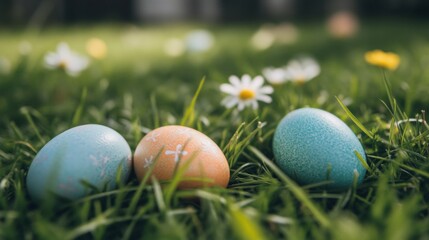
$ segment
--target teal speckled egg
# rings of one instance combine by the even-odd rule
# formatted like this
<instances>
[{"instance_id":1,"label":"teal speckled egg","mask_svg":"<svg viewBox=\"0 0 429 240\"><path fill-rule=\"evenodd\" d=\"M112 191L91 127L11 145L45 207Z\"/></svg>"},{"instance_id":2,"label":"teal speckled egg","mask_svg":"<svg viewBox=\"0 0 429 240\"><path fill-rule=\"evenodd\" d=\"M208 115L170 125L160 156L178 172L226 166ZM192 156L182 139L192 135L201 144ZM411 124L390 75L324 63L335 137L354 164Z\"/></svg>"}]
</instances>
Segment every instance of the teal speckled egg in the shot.
<instances>
[{"instance_id":1,"label":"teal speckled egg","mask_svg":"<svg viewBox=\"0 0 429 240\"><path fill-rule=\"evenodd\" d=\"M100 189L113 189L116 184L116 177L120 167L120 181L125 182L131 171L131 150L125 139L118 133L112 129L101 125L89 124L72 128L58 135L48 142L38 153L32 162L29 169L27 177L27 186L30 196L34 199L39 201L47 198L52 193L68 199L77 199L87 195L90 190L82 184L82 180L87 182Z\"/></svg>"},{"instance_id":2,"label":"teal speckled egg","mask_svg":"<svg viewBox=\"0 0 429 240\"><path fill-rule=\"evenodd\" d=\"M289 176L301 184L311 184L329 180L333 182L326 186L331 189L347 189L353 185L355 171L358 175L358 184L362 183L366 170L354 152L356 151L366 160L364 149L358 139L348 126L338 118L330 113L319 109L309 108L303 108L291 112L284 117L279 124L275 132L273 142L273 148L275 160L281 169Z\"/></svg>"}]
</instances>

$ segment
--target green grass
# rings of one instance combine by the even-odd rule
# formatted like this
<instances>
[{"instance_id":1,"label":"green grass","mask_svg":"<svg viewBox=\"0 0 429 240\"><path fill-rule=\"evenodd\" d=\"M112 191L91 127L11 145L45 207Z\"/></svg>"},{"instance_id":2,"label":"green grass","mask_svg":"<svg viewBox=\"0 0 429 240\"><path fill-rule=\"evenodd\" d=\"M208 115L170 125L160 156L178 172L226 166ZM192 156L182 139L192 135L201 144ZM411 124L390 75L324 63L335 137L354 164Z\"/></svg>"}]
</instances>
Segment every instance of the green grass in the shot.
<instances>
[{"instance_id":1,"label":"green grass","mask_svg":"<svg viewBox=\"0 0 429 240\"><path fill-rule=\"evenodd\" d=\"M105 25L52 28L40 31L30 30L0 29L0 56L11 60L10 73L0 73L0 239L275 239L429 239L429 158L429 129L426 124L406 122L395 128L395 121L411 118L425 119L429 100L429 67L429 35L426 22L385 21L364 23L358 36L352 39L340 40L331 38L320 24L299 24L300 38L294 45L276 45L265 51L252 50L248 40L259 26L196 26L192 25L162 26ZM54 200L38 205L29 198L25 184L26 173L33 158L46 142L68 128L85 123L96 123L110 126L123 135L133 149L149 129L169 124L185 124L201 131L210 137L223 149L231 168L231 179L227 189L175 190L175 183L143 182L139 184L133 175L125 185L108 192L95 191L92 195L76 201ZM362 185L342 192L328 191L316 186L299 186L274 164L271 142L276 125L287 112L306 106L324 109L343 119L358 136L366 151L369 170ZM281 66L300 54L310 54L320 61L322 72L317 78L300 87L291 84L275 87L272 104L262 104L257 111L247 110L239 113L226 109L219 104L223 96L218 89L232 75L258 75L265 66ZM61 72L44 69L42 61L43 54L54 49L59 41L67 41L73 49L84 54L86 41L92 37L101 37L108 45L108 58L94 62L76 79ZM205 54L186 54L177 58L169 58L162 51L163 43L170 37L184 37L189 30L206 27L212 31L216 39L216 46ZM364 62L363 53L376 48L396 52L401 56L401 66L394 72L384 72ZM20 55L18 49L20 41L30 41L32 48L30 55ZM205 78L203 88L198 88L201 78ZM198 98L193 99L196 89L200 90Z\"/></svg>"}]
</instances>

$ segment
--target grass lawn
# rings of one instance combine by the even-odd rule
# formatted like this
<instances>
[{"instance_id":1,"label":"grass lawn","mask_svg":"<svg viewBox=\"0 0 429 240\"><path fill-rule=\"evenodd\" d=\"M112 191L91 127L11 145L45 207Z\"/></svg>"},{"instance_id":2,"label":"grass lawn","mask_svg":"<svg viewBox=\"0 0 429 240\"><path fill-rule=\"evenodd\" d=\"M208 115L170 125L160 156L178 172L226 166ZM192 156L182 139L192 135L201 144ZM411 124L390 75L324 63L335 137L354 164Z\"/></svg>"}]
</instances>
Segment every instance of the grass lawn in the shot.
<instances>
[{"instance_id":1,"label":"grass lawn","mask_svg":"<svg viewBox=\"0 0 429 240\"><path fill-rule=\"evenodd\" d=\"M429 239L429 126L424 122L404 122L396 129L395 122L412 118L424 121L429 104L429 33L426 22L393 20L364 22L357 37L349 39L332 39L321 23L303 23L297 25L299 36L294 44L276 44L265 50L255 50L249 42L260 25L205 26L201 25L145 26L110 24L86 26L52 27L41 31L5 28L0 28L0 56L10 63L9 67L0 62L0 239L285 239ZM55 200L38 204L31 200L27 192L25 178L32 160L45 143L63 131L77 125L93 123L109 126L124 136L133 151L142 137L152 129L165 125L180 124L202 78L205 82L195 104L194 117L186 125L198 129L216 142L224 152L230 165L231 178L227 189L207 188L192 190L176 190L173 184L156 182L139 184L133 173L128 182L109 192L94 190L93 194L75 201ZM326 190L322 187L297 185L275 165L271 141L277 124L290 111L307 106L323 109L332 113L344 121L358 137L365 149L369 167L362 185L343 191ZM230 75L260 75L263 68L271 66L278 67L303 54L313 56L321 66L321 75L301 86L290 83L274 87L272 104L261 103L257 110L247 109L240 111L225 108L220 103L225 96L219 89L220 84L227 83ZM55 50L58 43L65 40L74 51L85 54L85 44L92 36L104 39L108 49L107 58L91 61L90 66L77 77L72 77L59 70L46 69L43 65L44 53ZM216 40L213 48L203 53L186 53L177 57L168 57L164 51L165 42L171 38L184 38L189 31L203 28L210 30ZM396 71L381 70L365 62L364 53L375 48L397 53L402 60ZM24 42L30 43L31 51L21 54Z\"/></svg>"}]
</instances>

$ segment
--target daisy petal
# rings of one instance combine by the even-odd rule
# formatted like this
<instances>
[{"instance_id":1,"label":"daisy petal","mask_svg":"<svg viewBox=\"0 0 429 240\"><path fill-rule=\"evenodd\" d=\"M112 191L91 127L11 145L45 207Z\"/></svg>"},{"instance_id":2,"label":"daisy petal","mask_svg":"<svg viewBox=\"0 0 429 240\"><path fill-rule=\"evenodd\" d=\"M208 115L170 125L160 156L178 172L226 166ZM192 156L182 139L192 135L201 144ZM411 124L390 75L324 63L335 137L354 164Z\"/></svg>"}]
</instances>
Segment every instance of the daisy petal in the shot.
<instances>
[{"instance_id":1,"label":"daisy petal","mask_svg":"<svg viewBox=\"0 0 429 240\"><path fill-rule=\"evenodd\" d=\"M232 95L237 95L238 93L237 87L236 89L235 87L230 84L221 84L220 86L220 90L225 93Z\"/></svg>"},{"instance_id":2,"label":"daisy petal","mask_svg":"<svg viewBox=\"0 0 429 240\"><path fill-rule=\"evenodd\" d=\"M234 98L236 98L232 96L228 96L226 97L221 101L221 105L225 105L226 103L230 101Z\"/></svg>"},{"instance_id":3,"label":"daisy petal","mask_svg":"<svg viewBox=\"0 0 429 240\"><path fill-rule=\"evenodd\" d=\"M233 75L229 77L229 81L233 86L237 87L241 86L241 84L240 80L237 76Z\"/></svg>"},{"instance_id":4,"label":"daisy petal","mask_svg":"<svg viewBox=\"0 0 429 240\"><path fill-rule=\"evenodd\" d=\"M245 105L243 102L238 102L238 110L241 111L244 109Z\"/></svg>"},{"instance_id":5,"label":"daisy petal","mask_svg":"<svg viewBox=\"0 0 429 240\"><path fill-rule=\"evenodd\" d=\"M251 83L251 77L248 75L246 74L242 76L242 87L245 88L249 88Z\"/></svg>"},{"instance_id":6,"label":"daisy petal","mask_svg":"<svg viewBox=\"0 0 429 240\"><path fill-rule=\"evenodd\" d=\"M270 96L266 95L259 95L255 98L258 100L266 103L270 103L272 102L272 98Z\"/></svg>"},{"instance_id":7,"label":"daisy petal","mask_svg":"<svg viewBox=\"0 0 429 240\"><path fill-rule=\"evenodd\" d=\"M257 91L260 93L265 94L272 94L274 90L271 86L265 86L261 88Z\"/></svg>"},{"instance_id":8,"label":"daisy petal","mask_svg":"<svg viewBox=\"0 0 429 240\"><path fill-rule=\"evenodd\" d=\"M251 102L252 104L253 109L256 110L258 108L258 104L256 100L255 100Z\"/></svg>"},{"instance_id":9,"label":"daisy petal","mask_svg":"<svg viewBox=\"0 0 429 240\"><path fill-rule=\"evenodd\" d=\"M62 41L59 45L58 43L57 51L58 55L63 56L61 57L66 57L70 55L71 52L69 47L67 43L63 42Z\"/></svg>"},{"instance_id":10,"label":"daisy petal","mask_svg":"<svg viewBox=\"0 0 429 240\"><path fill-rule=\"evenodd\" d=\"M261 76L256 76L253 80L250 86L251 86L252 89L258 89L263 85L264 81L263 77Z\"/></svg>"},{"instance_id":11,"label":"daisy petal","mask_svg":"<svg viewBox=\"0 0 429 240\"><path fill-rule=\"evenodd\" d=\"M239 101L238 98L233 97L230 97L226 98L222 101L223 105L227 108L231 108L236 105L237 105L238 101Z\"/></svg>"},{"instance_id":12,"label":"daisy petal","mask_svg":"<svg viewBox=\"0 0 429 240\"><path fill-rule=\"evenodd\" d=\"M307 66L306 73L307 77L310 79L311 79L317 76L318 74L319 76L320 71L320 67L317 65L310 65L312 66Z\"/></svg>"},{"instance_id":13,"label":"daisy petal","mask_svg":"<svg viewBox=\"0 0 429 240\"><path fill-rule=\"evenodd\" d=\"M68 68L65 70L68 75L75 77L79 75L80 71L73 70L69 68Z\"/></svg>"},{"instance_id":14,"label":"daisy petal","mask_svg":"<svg viewBox=\"0 0 429 240\"><path fill-rule=\"evenodd\" d=\"M77 73L77 74L85 69L88 65L89 61L88 59L84 57L77 56L74 58L70 58L70 61L67 67L67 72L70 72Z\"/></svg>"},{"instance_id":15,"label":"daisy petal","mask_svg":"<svg viewBox=\"0 0 429 240\"><path fill-rule=\"evenodd\" d=\"M44 58L45 65L50 68L53 68L57 66L59 62L59 58L57 54L51 52L51 53L46 54Z\"/></svg>"}]
</instances>

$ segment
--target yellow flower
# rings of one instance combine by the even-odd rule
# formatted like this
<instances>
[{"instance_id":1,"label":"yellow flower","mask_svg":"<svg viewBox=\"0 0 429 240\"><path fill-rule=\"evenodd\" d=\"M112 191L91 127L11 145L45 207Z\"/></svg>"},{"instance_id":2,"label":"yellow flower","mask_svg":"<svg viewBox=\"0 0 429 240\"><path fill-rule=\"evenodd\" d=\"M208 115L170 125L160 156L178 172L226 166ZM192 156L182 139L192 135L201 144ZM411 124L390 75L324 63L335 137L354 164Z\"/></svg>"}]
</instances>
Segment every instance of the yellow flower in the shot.
<instances>
[{"instance_id":1,"label":"yellow flower","mask_svg":"<svg viewBox=\"0 0 429 240\"><path fill-rule=\"evenodd\" d=\"M400 61L400 57L397 54L389 52L385 52L381 50L372 50L374 51L369 51L365 53L365 59L369 64L377 66L383 68L391 70L395 70L399 65Z\"/></svg>"},{"instance_id":2,"label":"yellow flower","mask_svg":"<svg viewBox=\"0 0 429 240\"><path fill-rule=\"evenodd\" d=\"M97 59L104 59L107 53L107 48L106 43L102 40L98 38L92 38L90 39L89 39L86 45L86 49L89 55L94 58Z\"/></svg>"}]
</instances>

